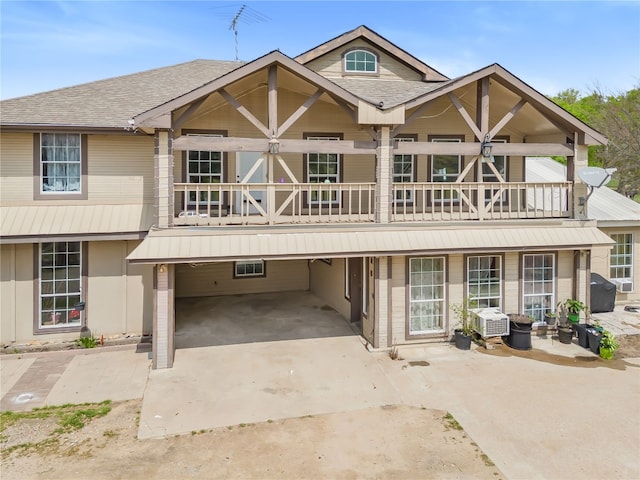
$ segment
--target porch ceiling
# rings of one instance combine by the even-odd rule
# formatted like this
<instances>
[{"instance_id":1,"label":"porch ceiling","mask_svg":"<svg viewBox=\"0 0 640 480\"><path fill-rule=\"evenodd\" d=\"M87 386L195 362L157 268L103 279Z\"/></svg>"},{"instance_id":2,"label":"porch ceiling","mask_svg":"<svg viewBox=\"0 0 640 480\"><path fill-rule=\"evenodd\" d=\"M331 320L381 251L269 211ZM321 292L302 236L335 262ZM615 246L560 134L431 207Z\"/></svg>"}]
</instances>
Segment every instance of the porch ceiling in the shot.
<instances>
[{"instance_id":1,"label":"porch ceiling","mask_svg":"<svg viewBox=\"0 0 640 480\"><path fill-rule=\"evenodd\" d=\"M542 226L538 224L529 226L520 225L501 228L495 226L435 228L416 227L350 228L326 226L320 229L304 228L276 228L244 231L230 230L204 230L182 229L152 230L149 235L127 258L132 263L192 263L242 260L255 258L268 260L283 259L343 258L350 257L428 254L458 252L480 252L513 250L526 251L537 250L589 248L594 245L609 245L613 243L609 237L593 226L569 225Z\"/></svg>"}]
</instances>

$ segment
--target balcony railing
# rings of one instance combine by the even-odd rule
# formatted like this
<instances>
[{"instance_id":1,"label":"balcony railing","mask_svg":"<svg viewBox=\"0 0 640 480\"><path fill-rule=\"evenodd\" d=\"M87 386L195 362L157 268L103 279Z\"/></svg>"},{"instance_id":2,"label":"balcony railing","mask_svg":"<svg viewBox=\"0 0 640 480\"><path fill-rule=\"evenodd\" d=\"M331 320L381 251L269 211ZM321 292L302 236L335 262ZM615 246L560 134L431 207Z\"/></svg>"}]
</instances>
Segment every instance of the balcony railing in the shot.
<instances>
[{"instance_id":1,"label":"balcony railing","mask_svg":"<svg viewBox=\"0 0 640 480\"><path fill-rule=\"evenodd\" d=\"M373 222L375 218L375 183L249 183L189 184L174 184L175 200L175 211L179 212L174 220L174 225L277 224L320 223L352 223Z\"/></svg>"},{"instance_id":2,"label":"balcony railing","mask_svg":"<svg viewBox=\"0 0 640 480\"><path fill-rule=\"evenodd\" d=\"M375 183L238 183L196 184L174 183L176 219L174 225L284 224L317 223L353 223L374 222L376 218ZM572 184L568 182L544 183L511 182L506 183L397 183L392 186L391 220L395 222L548 218L564 218L570 216Z\"/></svg>"}]
</instances>

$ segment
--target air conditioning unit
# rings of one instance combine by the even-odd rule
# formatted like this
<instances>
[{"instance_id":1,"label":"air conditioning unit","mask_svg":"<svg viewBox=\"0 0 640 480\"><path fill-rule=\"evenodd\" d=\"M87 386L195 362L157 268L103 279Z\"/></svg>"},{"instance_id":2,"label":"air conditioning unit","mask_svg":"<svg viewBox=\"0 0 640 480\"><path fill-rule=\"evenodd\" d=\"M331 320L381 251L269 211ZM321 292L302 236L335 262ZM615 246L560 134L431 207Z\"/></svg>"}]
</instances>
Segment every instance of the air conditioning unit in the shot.
<instances>
[{"instance_id":1,"label":"air conditioning unit","mask_svg":"<svg viewBox=\"0 0 640 480\"><path fill-rule=\"evenodd\" d=\"M624 279L611 279L611 282L615 284L616 286L617 291L623 293L629 293L633 291L633 282L632 280Z\"/></svg>"},{"instance_id":2,"label":"air conditioning unit","mask_svg":"<svg viewBox=\"0 0 640 480\"><path fill-rule=\"evenodd\" d=\"M507 315L501 312L496 308L486 308L482 309L471 309L473 326L476 331L484 338L491 337L509 335L509 319Z\"/></svg>"}]
</instances>

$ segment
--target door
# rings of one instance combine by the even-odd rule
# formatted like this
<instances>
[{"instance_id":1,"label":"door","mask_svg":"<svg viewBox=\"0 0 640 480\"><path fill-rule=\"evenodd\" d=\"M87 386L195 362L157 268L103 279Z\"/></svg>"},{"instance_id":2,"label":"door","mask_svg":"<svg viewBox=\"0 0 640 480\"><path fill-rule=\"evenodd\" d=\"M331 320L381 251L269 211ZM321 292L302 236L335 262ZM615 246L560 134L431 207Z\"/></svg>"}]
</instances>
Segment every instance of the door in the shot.
<instances>
[{"instance_id":1,"label":"door","mask_svg":"<svg viewBox=\"0 0 640 480\"><path fill-rule=\"evenodd\" d=\"M349 266L349 272L351 312L350 321L353 323L358 323L361 321L362 313L362 299L363 295L362 288L362 258L348 258Z\"/></svg>"},{"instance_id":2,"label":"door","mask_svg":"<svg viewBox=\"0 0 640 480\"><path fill-rule=\"evenodd\" d=\"M236 152L236 183L267 183L267 162L265 158L246 181L245 178L259 160L262 154L261 152ZM243 215L255 215L260 213L257 209L242 192L238 191L234 197L235 213ZM249 192L256 202L265 212L267 211L266 190L262 189L254 190L250 188Z\"/></svg>"}]
</instances>

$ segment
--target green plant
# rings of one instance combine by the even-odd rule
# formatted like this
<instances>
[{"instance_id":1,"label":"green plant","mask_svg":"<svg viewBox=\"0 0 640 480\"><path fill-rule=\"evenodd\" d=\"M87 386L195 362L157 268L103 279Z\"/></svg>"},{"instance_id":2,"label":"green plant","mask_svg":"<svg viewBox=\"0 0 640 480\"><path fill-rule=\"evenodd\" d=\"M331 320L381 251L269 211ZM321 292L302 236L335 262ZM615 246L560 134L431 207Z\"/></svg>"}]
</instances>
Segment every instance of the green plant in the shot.
<instances>
[{"instance_id":1,"label":"green plant","mask_svg":"<svg viewBox=\"0 0 640 480\"><path fill-rule=\"evenodd\" d=\"M473 327L471 320L472 316L471 309L477 307L477 301L469 297L467 300L459 304L452 304L451 308L458 318L459 324L460 325L459 330L465 335L470 335L474 332Z\"/></svg>"},{"instance_id":2,"label":"green plant","mask_svg":"<svg viewBox=\"0 0 640 480\"><path fill-rule=\"evenodd\" d=\"M619 344L617 340L613 334L607 330L602 331L602 337L600 343L600 348L610 350L614 352L619 348Z\"/></svg>"},{"instance_id":3,"label":"green plant","mask_svg":"<svg viewBox=\"0 0 640 480\"><path fill-rule=\"evenodd\" d=\"M572 314L578 314L582 311L586 311L587 309L586 305L582 302L578 300L572 299L566 299L557 305L567 313Z\"/></svg>"},{"instance_id":4,"label":"green plant","mask_svg":"<svg viewBox=\"0 0 640 480\"><path fill-rule=\"evenodd\" d=\"M75 340L75 344L80 347L85 348L95 348L97 345L97 339L93 336L89 336L91 337L81 337Z\"/></svg>"}]
</instances>

